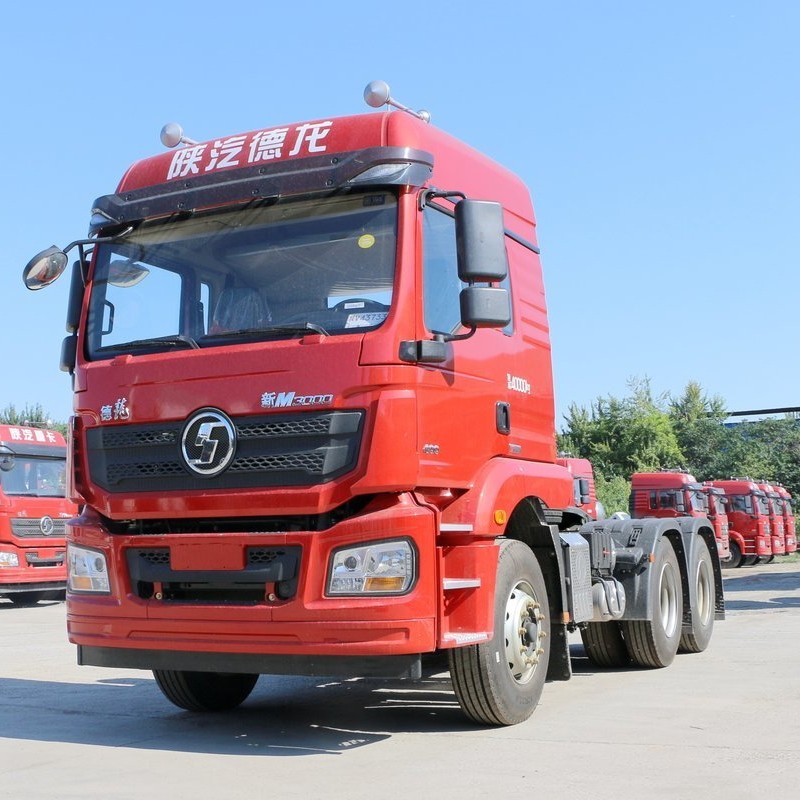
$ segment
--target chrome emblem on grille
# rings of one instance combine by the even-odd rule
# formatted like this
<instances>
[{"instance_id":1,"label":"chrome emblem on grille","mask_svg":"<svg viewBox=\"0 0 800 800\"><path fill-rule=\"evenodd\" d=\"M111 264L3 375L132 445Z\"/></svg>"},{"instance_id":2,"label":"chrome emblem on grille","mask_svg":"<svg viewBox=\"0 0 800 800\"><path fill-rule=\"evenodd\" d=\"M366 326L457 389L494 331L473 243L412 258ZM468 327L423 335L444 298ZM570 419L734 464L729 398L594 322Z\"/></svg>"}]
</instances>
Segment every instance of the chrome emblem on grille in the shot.
<instances>
[{"instance_id":1,"label":"chrome emblem on grille","mask_svg":"<svg viewBox=\"0 0 800 800\"><path fill-rule=\"evenodd\" d=\"M54 530L55 525L53 519L49 516L43 516L39 521L39 528L43 535L48 536L52 534Z\"/></svg>"},{"instance_id":2,"label":"chrome emblem on grille","mask_svg":"<svg viewBox=\"0 0 800 800\"><path fill-rule=\"evenodd\" d=\"M236 433L232 422L223 412L207 408L194 413L187 421L181 439L181 452L185 465L195 474L205 477L213 477L223 472L232 462L236 448Z\"/></svg>"}]
</instances>

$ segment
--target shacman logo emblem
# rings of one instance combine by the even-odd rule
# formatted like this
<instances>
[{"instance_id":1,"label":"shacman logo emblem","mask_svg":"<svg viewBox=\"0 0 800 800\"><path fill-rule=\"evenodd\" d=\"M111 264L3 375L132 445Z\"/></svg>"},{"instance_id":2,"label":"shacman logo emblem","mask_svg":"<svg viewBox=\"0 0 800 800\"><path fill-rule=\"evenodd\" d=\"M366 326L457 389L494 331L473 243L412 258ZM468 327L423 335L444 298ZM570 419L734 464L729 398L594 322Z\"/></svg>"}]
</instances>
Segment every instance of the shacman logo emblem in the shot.
<instances>
[{"instance_id":1,"label":"shacman logo emblem","mask_svg":"<svg viewBox=\"0 0 800 800\"><path fill-rule=\"evenodd\" d=\"M195 474L205 477L213 477L223 472L232 462L236 448L236 434L233 422L223 413L215 409L202 409L189 418L184 428L181 443L181 453L186 466Z\"/></svg>"},{"instance_id":2,"label":"shacman logo emblem","mask_svg":"<svg viewBox=\"0 0 800 800\"><path fill-rule=\"evenodd\" d=\"M53 519L49 516L44 516L40 519L39 524L40 530L43 535L48 536L52 534L54 530L54 523Z\"/></svg>"}]
</instances>

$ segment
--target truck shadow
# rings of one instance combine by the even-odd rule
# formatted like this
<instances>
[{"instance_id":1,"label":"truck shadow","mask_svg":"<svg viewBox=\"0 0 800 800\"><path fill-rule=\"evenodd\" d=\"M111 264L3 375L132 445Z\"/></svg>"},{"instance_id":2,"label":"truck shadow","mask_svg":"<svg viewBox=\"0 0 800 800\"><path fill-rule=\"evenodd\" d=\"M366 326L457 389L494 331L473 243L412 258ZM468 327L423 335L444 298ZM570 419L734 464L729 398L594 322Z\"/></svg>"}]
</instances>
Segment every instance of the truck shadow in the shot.
<instances>
[{"instance_id":1,"label":"truck shadow","mask_svg":"<svg viewBox=\"0 0 800 800\"><path fill-rule=\"evenodd\" d=\"M452 690L448 675L415 681L370 681L271 676L262 676L250 698L239 708L227 713L195 714L180 710L163 698L152 678L122 678L101 680L91 684L73 684L0 677L0 695L5 699L0 711L0 737L33 741L97 745L148 750L262 756L338 755L385 740L397 733L449 732L479 729L463 716Z\"/></svg>"},{"instance_id":2,"label":"truck shadow","mask_svg":"<svg viewBox=\"0 0 800 800\"><path fill-rule=\"evenodd\" d=\"M723 582L726 601L726 610L731 611L760 610L775 610L793 608L800 608L800 571L789 569L781 570L779 565L774 572L769 565L752 572L747 567L733 574L723 574ZM759 599L736 597L742 593L759 593Z\"/></svg>"}]
</instances>

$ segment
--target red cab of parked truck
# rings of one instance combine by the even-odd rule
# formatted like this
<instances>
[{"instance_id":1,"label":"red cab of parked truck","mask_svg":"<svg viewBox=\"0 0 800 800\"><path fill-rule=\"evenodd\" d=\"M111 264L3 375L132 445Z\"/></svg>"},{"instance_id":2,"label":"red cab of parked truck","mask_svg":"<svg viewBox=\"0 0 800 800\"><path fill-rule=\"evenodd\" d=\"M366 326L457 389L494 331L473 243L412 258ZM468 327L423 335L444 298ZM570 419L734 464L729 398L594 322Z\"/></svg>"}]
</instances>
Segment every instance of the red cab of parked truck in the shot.
<instances>
[{"instance_id":1,"label":"red cab of parked truck","mask_svg":"<svg viewBox=\"0 0 800 800\"><path fill-rule=\"evenodd\" d=\"M772 554L771 526L769 514L769 505L766 495L757 483L747 478L707 481L707 485L724 490L729 525L730 547L730 559L728 564L733 567L752 564L759 558L769 558Z\"/></svg>"},{"instance_id":2,"label":"red cab of parked truck","mask_svg":"<svg viewBox=\"0 0 800 800\"><path fill-rule=\"evenodd\" d=\"M783 500L779 492L770 484L761 482L758 487L766 494L769 507L770 530L772 551L772 556L783 555L786 553L785 521L783 509Z\"/></svg>"},{"instance_id":3,"label":"red cab of parked truck","mask_svg":"<svg viewBox=\"0 0 800 800\"><path fill-rule=\"evenodd\" d=\"M797 551L796 526L792 503L792 497L788 490L780 484L775 484L774 488L780 496L784 519L785 541L786 555Z\"/></svg>"},{"instance_id":4,"label":"red cab of parked truck","mask_svg":"<svg viewBox=\"0 0 800 800\"><path fill-rule=\"evenodd\" d=\"M723 560L729 558L729 529L727 517L718 498L711 498L709 489L687 472L678 470L665 470L651 473L634 473L631 477L631 493L628 510L633 518L658 517L666 518L687 516L708 518L713 525L719 556Z\"/></svg>"},{"instance_id":5,"label":"red cab of parked truck","mask_svg":"<svg viewBox=\"0 0 800 800\"><path fill-rule=\"evenodd\" d=\"M64 592L66 579L65 538L65 521L76 514L76 506L65 499L66 445L61 432L22 425L0 425L0 594L19 606L58 596Z\"/></svg>"},{"instance_id":6,"label":"red cab of parked truck","mask_svg":"<svg viewBox=\"0 0 800 800\"><path fill-rule=\"evenodd\" d=\"M582 510L593 520L604 519L605 513L602 505L597 498L595 481L591 462L587 459L565 456L560 456L557 460L558 464L567 468L573 476L574 504Z\"/></svg>"}]
</instances>

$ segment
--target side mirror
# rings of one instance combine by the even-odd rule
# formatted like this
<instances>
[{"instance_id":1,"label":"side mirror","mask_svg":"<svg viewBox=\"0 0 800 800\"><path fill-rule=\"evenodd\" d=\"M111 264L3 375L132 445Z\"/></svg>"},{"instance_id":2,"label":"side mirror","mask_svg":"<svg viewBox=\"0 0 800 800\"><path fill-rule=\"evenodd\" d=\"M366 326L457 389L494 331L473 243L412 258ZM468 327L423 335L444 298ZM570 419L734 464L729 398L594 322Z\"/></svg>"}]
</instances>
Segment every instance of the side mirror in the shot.
<instances>
[{"instance_id":1,"label":"side mirror","mask_svg":"<svg viewBox=\"0 0 800 800\"><path fill-rule=\"evenodd\" d=\"M474 328L503 328L511 322L511 311L509 294L506 289L498 287L469 286L461 291L460 298L461 321L465 327Z\"/></svg>"},{"instance_id":2,"label":"side mirror","mask_svg":"<svg viewBox=\"0 0 800 800\"><path fill-rule=\"evenodd\" d=\"M504 280L508 273L508 264L505 243L505 231L502 206L495 202L464 199L455 205L455 227L459 278L465 283L480 282L498 283Z\"/></svg>"},{"instance_id":3,"label":"side mirror","mask_svg":"<svg viewBox=\"0 0 800 800\"><path fill-rule=\"evenodd\" d=\"M9 472L15 467L15 452L5 445L0 445L0 471Z\"/></svg>"},{"instance_id":4,"label":"side mirror","mask_svg":"<svg viewBox=\"0 0 800 800\"><path fill-rule=\"evenodd\" d=\"M28 290L38 290L54 282L64 271L68 263L67 254L54 245L41 252L28 262L23 271L23 281Z\"/></svg>"},{"instance_id":5,"label":"side mirror","mask_svg":"<svg viewBox=\"0 0 800 800\"><path fill-rule=\"evenodd\" d=\"M459 279L471 285L461 291L460 302L462 324L470 328L503 328L511 321L510 297L507 289L494 286L474 286L475 283L499 283L506 279L508 272L508 264L505 246L505 231L502 206L495 202L464 199L455 205L455 228Z\"/></svg>"}]
</instances>

